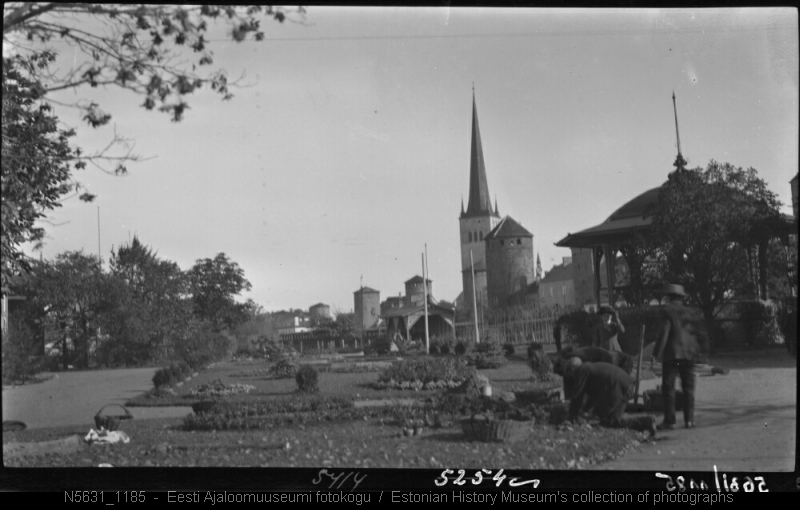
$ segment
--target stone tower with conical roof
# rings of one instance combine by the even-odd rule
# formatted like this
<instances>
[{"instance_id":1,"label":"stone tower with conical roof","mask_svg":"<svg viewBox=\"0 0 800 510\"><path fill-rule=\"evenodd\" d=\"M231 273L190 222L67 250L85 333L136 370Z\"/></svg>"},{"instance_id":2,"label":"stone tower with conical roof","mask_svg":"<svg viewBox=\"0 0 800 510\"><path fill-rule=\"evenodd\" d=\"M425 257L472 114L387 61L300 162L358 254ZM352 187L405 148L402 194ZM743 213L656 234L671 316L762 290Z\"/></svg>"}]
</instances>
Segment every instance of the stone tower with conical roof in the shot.
<instances>
[{"instance_id":1,"label":"stone tower with conical roof","mask_svg":"<svg viewBox=\"0 0 800 510\"><path fill-rule=\"evenodd\" d=\"M474 276L477 302L479 306L487 301L486 251L484 237L489 234L500 221L496 198L494 209L492 208L482 148L475 97L473 89L473 103L471 141L470 180L468 205L465 212L462 200L459 222L462 266L462 277L463 301L467 308L472 309L473 299L472 270L470 252L474 263Z\"/></svg>"}]
</instances>

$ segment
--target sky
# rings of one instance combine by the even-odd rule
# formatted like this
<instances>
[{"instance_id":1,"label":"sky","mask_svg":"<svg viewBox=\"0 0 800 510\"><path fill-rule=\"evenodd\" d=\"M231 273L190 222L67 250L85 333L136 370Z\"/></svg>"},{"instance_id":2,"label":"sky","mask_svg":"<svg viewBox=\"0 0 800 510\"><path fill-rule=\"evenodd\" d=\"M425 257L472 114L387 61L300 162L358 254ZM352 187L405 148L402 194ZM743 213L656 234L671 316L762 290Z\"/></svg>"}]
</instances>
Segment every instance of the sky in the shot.
<instances>
[{"instance_id":1,"label":"sky","mask_svg":"<svg viewBox=\"0 0 800 510\"><path fill-rule=\"evenodd\" d=\"M677 154L672 93L676 98L682 152L692 168L714 160L756 170L791 212L790 180L798 171L798 21L796 9L528 9L308 7L304 23L263 22L267 40L232 43L222 24L209 35L216 65L240 82L229 102L207 90L193 94L183 122L141 108L142 98L118 89L81 89L52 96L64 102L89 97L114 116L111 125L96 131L80 126L77 145L102 148L116 132L133 141L142 161L128 165L128 176L117 177L89 168L76 176L97 198L91 205L72 198L48 217L44 259L68 250L99 251L107 263L112 248L128 242L133 236L185 270L199 260L223 252L243 269L253 288L243 294L269 311L326 303L339 312L353 309L353 294L362 284L380 291L381 300L404 292L404 281L422 273L422 255L426 250L435 299L453 301L461 291L459 214L469 192L470 132L474 88L490 194L497 199L501 216L510 215L534 235L534 250L546 271L571 252L553 245L567 235L601 223L622 204L665 181ZM66 124L81 126L75 110L57 111ZM72 50L58 48L68 63Z\"/></svg>"}]
</instances>

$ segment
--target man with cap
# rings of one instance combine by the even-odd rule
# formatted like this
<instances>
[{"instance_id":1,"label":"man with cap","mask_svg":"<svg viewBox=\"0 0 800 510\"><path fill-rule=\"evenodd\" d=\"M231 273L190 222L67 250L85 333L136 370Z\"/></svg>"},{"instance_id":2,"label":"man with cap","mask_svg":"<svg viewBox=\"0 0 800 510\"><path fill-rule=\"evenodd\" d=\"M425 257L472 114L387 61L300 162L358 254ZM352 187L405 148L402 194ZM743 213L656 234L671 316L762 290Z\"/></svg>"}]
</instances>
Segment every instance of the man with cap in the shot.
<instances>
[{"instance_id":1,"label":"man with cap","mask_svg":"<svg viewBox=\"0 0 800 510\"><path fill-rule=\"evenodd\" d=\"M663 354L662 373L662 394L664 406L664 422L658 425L659 430L676 428L675 405L675 380L679 375L684 396L683 412L686 429L695 427L694 414L696 376L694 370L695 359L700 353L700 341L705 339L702 320L695 311L683 305L686 296L682 285L668 284L662 289L669 301L663 312L663 331L653 350L651 364Z\"/></svg>"},{"instance_id":2,"label":"man with cap","mask_svg":"<svg viewBox=\"0 0 800 510\"><path fill-rule=\"evenodd\" d=\"M628 400L632 397L635 390L635 380L618 367L605 362L583 363L577 356L568 360L564 369L564 385L565 397L570 400L569 414L573 421L585 412L591 412L599 418L602 426L628 428L640 431L649 431L652 438L656 433L656 418L650 415L626 416L624 413Z\"/></svg>"},{"instance_id":3,"label":"man with cap","mask_svg":"<svg viewBox=\"0 0 800 510\"><path fill-rule=\"evenodd\" d=\"M603 305L599 308L598 313L602 318L602 324L598 331L600 343L600 347L610 351L614 351L621 352L622 350L618 342L618 334L626 331L619 317L617 310L608 305Z\"/></svg>"}]
</instances>

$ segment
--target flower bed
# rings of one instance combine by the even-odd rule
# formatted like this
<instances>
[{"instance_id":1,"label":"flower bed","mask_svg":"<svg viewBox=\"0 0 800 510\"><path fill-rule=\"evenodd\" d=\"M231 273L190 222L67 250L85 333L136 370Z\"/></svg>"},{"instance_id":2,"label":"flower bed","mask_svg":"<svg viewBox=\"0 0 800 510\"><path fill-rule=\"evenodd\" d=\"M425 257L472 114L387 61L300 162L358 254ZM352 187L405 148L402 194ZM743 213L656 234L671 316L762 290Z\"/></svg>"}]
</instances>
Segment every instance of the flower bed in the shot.
<instances>
[{"instance_id":1,"label":"flower bed","mask_svg":"<svg viewBox=\"0 0 800 510\"><path fill-rule=\"evenodd\" d=\"M217 402L206 411L208 412L232 418L272 415L284 413L295 413L354 408L353 402L350 398L335 396L316 396L312 398L298 396L276 400L248 402Z\"/></svg>"},{"instance_id":2,"label":"flower bed","mask_svg":"<svg viewBox=\"0 0 800 510\"><path fill-rule=\"evenodd\" d=\"M421 384L442 382L446 384L455 382L459 383L471 375L475 371L463 361L457 358L439 358L426 357L414 359L407 359L394 363L380 374L377 383L390 385L406 383Z\"/></svg>"},{"instance_id":3,"label":"flower bed","mask_svg":"<svg viewBox=\"0 0 800 510\"><path fill-rule=\"evenodd\" d=\"M220 379L218 379L209 383L200 385L199 387L191 391L191 396L202 397L222 397L244 393L248 393L256 388L251 385L238 384L228 385L224 384Z\"/></svg>"},{"instance_id":4,"label":"flower bed","mask_svg":"<svg viewBox=\"0 0 800 510\"><path fill-rule=\"evenodd\" d=\"M372 386L378 389L386 389L409 390L417 391L424 390L433 390L451 388L455 388L461 385L463 381L449 380L448 381L442 380L430 381L423 383L421 380L417 379L413 381L395 381L393 378L388 381L379 381Z\"/></svg>"},{"instance_id":5,"label":"flower bed","mask_svg":"<svg viewBox=\"0 0 800 510\"><path fill-rule=\"evenodd\" d=\"M184 429L191 430L257 430L272 429L277 426L318 424L318 423L360 420L367 420L371 418L391 417L392 408L388 407L362 408L340 408L319 410L303 412L292 412L273 414L248 415L212 412L195 415L196 414L187 415L184 419Z\"/></svg>"}]
</instances>

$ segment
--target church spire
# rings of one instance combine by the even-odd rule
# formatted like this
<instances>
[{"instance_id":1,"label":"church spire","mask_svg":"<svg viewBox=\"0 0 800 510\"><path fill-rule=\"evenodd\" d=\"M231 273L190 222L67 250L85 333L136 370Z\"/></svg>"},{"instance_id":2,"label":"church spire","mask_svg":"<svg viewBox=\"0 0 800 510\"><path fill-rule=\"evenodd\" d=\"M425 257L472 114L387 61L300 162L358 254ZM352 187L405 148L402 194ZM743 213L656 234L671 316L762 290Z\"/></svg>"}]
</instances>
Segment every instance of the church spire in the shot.
<instances>
[{"instance_id":1,"label":"church spire","mask_svg":"<svg viewBox=\"0 0 800 510\"><path fill-rule=\"evenodd\" d=\"M498 216L499 216L499 209L497 203L497 199L495 195L495 203L494 214Z\"/></svg>"},{"instance_id":2,"label":"church spire","mask_svg":"<svg viewBox=\"0 0 800 510\"><path fill-rule=\"evenodd\" d=\"M485 215L493 215L484 161L481 142L475 96L473 88L473 108L472 131L471 149L470 172L470 184L469 197L466 216Z\"/></svg>"},{"instance_id":3,"label":"church spire","mask_svg":"<svg viewBox=\"0 0 800 510\"><path fill-rule=\"evenodd\" d=\"M542 269L540 257L538 251L537 253L536 274L536 280L538 281L542 279Z\"/></svg>"},{"instance_id":4,"label":"church spire","mask_svg":"<svg viewBox=\"0 0 800 510\"><path fill-rule=\"evenodd\" d=\"M464 205L463 195L462 194L461 201L461 216L463 216L465 214Z\"/></svg>"}]
</instances>

